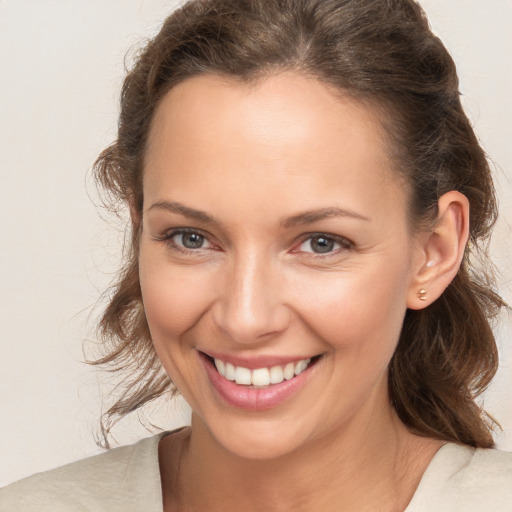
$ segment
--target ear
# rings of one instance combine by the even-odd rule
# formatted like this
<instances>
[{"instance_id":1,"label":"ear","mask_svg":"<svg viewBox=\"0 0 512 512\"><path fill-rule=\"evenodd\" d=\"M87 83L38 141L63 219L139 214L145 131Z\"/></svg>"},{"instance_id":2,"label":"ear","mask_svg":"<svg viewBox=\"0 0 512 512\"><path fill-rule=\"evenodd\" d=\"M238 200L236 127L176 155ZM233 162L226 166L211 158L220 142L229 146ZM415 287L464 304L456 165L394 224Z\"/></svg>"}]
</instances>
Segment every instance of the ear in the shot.
<instances>
[{"instance_id":1,"label":"ear","mask_svg":"<svg viewBox=\"0 0 512 512\"><path fill-rule=\"evenodd\" d=\"M407 299L407 308L419 310L426 307L440 297L457 273L462 261L469 234L469 202L464 195L456 191L450 191L442 196L438 202L438 218L433 229L425 233L421 233L418 241L416 270L411 283Z\"/></svg>"}]
</instances>

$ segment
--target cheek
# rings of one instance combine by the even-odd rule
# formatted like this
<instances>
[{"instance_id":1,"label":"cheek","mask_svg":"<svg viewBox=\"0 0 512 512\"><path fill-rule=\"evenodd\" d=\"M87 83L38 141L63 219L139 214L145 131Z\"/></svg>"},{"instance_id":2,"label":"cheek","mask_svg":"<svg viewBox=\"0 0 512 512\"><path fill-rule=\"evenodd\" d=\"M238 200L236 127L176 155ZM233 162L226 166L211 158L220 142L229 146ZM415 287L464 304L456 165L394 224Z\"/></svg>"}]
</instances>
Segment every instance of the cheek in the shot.
<instances>
[{"instance_id":1,"label":"cheek","mask_svg":"<svg viewBox=\"0 0 512 512\"><path fill-rule=\"evenodd\" d=\"M177 338L194 325L208 307L210 300L208 292L213 289L208 283L208 278L194 268L178 268L154 260L150 257L145 257L141 250L139 268L141 289L146 317L155 345L160 344L164 339Z\"/></svg>"},{"instance_id":2,"label":"cheek","mask_svg":"<svg viewBox=\"0 0 512 512\"><path fill-rule=\"evenodd\" d=\"M301 315L308 325L314 331L329 345L335 349L349 349L359 352L366 350L377 351L381 349L386 353L393 352L399 336L406 309L406 280L400 272L382 272L367 266L364 272L350 272L321 276L312 276L306 284L307 292L303 293L304 300L301 306L302 311Z\"/></svg>"}]
</instances>

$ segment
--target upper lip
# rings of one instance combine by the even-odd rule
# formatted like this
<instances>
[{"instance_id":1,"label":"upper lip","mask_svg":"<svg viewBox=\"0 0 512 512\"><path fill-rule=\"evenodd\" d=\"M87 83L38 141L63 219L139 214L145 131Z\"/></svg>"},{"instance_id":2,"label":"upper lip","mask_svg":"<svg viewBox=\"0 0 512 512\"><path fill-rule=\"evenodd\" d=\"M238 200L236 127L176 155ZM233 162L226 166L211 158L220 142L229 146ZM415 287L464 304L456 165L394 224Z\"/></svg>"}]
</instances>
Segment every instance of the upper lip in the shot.
<instances>
[{"instance_id":1,"label":"upper lip","mask_svg":"<svg viewBox=\"0 0 512 512\"><path fill-rule=\"evenodd\" d=\"M250 369L269 368L275 366L284 366L289 363L295 363L302 360L311 358L319 354L300 356L298 356L259 355L250 357L223 353L211 351L199 351L207 356L216 359L233 364L233 365Z\"/></svg>"}]
</instances>

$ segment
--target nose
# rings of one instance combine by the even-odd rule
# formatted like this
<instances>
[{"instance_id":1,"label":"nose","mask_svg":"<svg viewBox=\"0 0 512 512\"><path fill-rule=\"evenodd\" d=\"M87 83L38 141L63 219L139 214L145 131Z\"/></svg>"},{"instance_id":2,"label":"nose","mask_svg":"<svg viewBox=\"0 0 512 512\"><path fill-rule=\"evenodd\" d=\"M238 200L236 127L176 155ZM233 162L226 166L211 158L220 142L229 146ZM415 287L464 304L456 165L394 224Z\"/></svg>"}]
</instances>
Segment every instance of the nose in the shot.
<instances>
[{"instance_id":1,"label":"nose","mask_svg":"<svg viewBox=\"0 0 512 512\"><path fill-rule=\"evenodd\" d=\"M283 280L275 266L265 258L254 254L238 257L224 275L220 286L218 298L213 310L214 321L223 333L228 336L236 343L249 345L262 342L286 330L290 321L290 310L282 299Z\"/></svg>"}]
</instances>

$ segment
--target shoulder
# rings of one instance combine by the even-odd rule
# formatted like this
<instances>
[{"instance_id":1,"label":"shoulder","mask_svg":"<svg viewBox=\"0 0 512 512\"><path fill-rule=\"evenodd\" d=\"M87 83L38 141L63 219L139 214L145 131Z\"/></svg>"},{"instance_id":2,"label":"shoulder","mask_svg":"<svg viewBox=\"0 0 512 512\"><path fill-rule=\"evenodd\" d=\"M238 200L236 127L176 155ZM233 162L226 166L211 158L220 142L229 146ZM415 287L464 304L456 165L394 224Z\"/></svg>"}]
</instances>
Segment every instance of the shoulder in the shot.
<instances>
[{"instance_id":1,"label":"shoulder","mask_svg":"<svg viewBox=\"0 0 512 512\"><path fill-rule=\"evenodd\" d=\"M31 512L55 512L75 510L100 512L105 511L111 512L132 510L161 511L162 504L158 458L158 442L165 433L138 442L132 445L112 449L104 453L48 471L36 474L0 489L0 512L14 512L18 511Z\"/></svg>"},{"instance_id":2,"label":"shoulder","mask_svg":"<svg viewBox=\"0 0 512 512\"><path fill-rule=\"evenodd\" d=\"M420 512L434 510L439 512L444 511L485 512L491 510L495 512L512 512L512 453L490 449L476 449L466 446L450 443L443 446L438 452L427 469L406 512Z\"/></svg>"}]
</instances>

